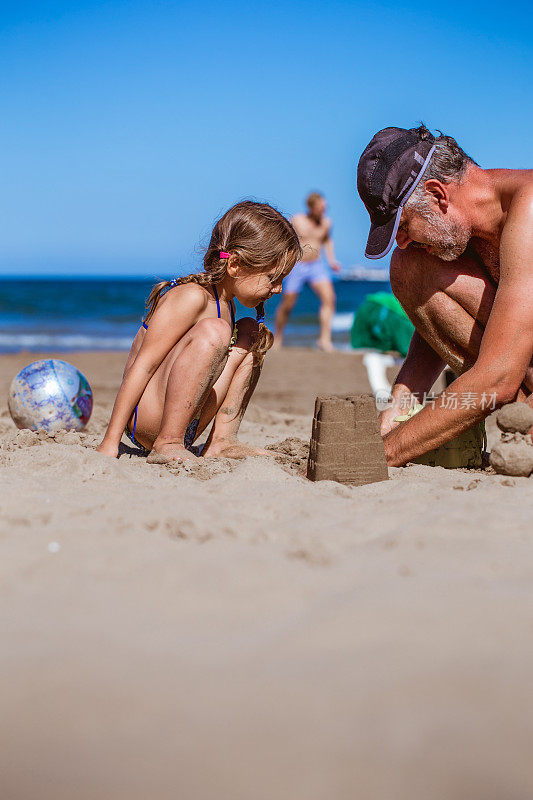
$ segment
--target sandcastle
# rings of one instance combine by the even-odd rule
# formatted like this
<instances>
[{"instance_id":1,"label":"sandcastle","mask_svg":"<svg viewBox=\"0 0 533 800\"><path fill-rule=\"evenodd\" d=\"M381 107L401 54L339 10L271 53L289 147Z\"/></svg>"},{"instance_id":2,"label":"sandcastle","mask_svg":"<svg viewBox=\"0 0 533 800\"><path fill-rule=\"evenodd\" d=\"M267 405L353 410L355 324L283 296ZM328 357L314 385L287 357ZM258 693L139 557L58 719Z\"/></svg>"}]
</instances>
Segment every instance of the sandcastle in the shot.
<instances>
[{"instance_id":1,"label":"sandcastle","mask_svg":"<svg viewBox=\"0 0 533 800\"><path fill-rule=\"evenodd\" d=\"M533 426L533 409L527 404L520 402L515 402L504 406L497 412L496 419L497 424L502 432L500 442L492 450L490 460L491 466L498 472L506 475L527 477L533 474L533 446L531 436L527 433Z\"/></svg>"},{"instance_id":2,"label":"sandcastle","mask_svg":"<svg viewBox=\"0 0 533 800\"><path fill-rule=\"evenodd\" d=\"M333 480L344 484L361 485L389 479L382 438L380 434L375 400L373 394L358 394L350 396L329 396L316 398L307 470L307 477L312 481Z\"/></svg>"}]
</instances>

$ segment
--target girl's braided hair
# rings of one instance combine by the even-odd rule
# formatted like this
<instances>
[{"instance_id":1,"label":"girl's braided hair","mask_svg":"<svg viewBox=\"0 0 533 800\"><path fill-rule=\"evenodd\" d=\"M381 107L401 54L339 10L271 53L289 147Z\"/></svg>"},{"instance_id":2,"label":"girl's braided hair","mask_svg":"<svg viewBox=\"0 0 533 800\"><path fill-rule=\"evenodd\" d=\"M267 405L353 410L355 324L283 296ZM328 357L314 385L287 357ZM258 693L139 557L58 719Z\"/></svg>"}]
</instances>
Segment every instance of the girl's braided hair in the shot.
<instances>
[{"instance_id":1,"label":"girl's braided hair","mask_svg":"<svg viewBox=\"0 0 533 800\"><path fill-rule=\"evenodd\" d=\"M230 208L215 224L208 247L203 260L203 271L169 281L161 281L153 287L146 304L147 311L145 323L151 318L162 295L172 286L194 282L206 287L217 285L226 276L227 258L220 258L221 251L237 256L241 267L251 273L267 272L270 268L277 276L289 271L302 256L299 240L293 226L283 215L269 204L250 201L243 201ZM264 323L264 303L255 307L259 327L252 349L256 362L260 363L273 342L273 335Z\"/></svg>"}]
</instances>

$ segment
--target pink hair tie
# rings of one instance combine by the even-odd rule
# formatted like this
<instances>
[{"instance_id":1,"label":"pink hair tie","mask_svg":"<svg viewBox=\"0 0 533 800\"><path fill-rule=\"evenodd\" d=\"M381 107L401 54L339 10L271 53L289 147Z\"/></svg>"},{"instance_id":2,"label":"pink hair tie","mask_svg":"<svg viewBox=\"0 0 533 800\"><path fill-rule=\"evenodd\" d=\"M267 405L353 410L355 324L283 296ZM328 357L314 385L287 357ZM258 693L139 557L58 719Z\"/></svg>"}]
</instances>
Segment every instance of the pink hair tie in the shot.
<instances>
[{"instance_id":1,"label":"pink hair tie","mask_svg":"<svg viewBox=\"0 0 533 800\"><path fill-rule=\"evenodd\" d=\"M222 251L221 250L219 254L221 259L229 258L231 254L227 252Z\"/></svg>"}]
</instances>

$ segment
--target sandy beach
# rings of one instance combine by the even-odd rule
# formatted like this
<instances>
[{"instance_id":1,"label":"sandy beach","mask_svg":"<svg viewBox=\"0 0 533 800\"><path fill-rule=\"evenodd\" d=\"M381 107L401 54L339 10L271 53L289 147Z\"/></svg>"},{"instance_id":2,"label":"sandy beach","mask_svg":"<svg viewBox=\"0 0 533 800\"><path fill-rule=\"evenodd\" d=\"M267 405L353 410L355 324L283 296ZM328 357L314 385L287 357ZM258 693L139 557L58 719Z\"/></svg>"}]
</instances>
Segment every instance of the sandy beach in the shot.
<instances>
[{"instance_id":1,"label":"sandy beach","mask_svg":"<svg viewBox=\"0 0 533 800\"><path fill-rule=\"evenodd\" d=\"M531 523L533 480L413 465L389 470L389 481L356 488L328 482L312 483L303 478L315 395L369 391L360 355L289 349L267 355L264 372L242 427L242 439L283 451L283 458L219 459L170 468L147 464L127 447L116 462L96 453L121 376L125 353L85 353L64 355L86 375L94 391L95 408L86 432L47 436L15 429L6 407L11 378L37 355L0 356L1 739L0 774L2 800L426 800L530 800L533 795L531 744L533 737L533 527Z\"/></svg>"}]
</instances>

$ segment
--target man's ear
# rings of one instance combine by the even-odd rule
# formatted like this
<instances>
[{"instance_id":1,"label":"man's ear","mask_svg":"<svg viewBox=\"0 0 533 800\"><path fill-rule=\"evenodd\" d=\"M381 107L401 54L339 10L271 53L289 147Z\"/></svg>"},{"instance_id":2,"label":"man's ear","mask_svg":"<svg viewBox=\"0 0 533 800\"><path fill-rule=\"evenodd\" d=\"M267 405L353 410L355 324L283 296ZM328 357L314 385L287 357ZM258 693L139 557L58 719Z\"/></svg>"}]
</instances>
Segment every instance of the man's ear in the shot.
<instances>
[{"instance_id":1,"label":"man's ear","mask_svg":"<svg viewBox=\"0 0 533 800\"><path fill-rule=\"evenodd\" d=\"M424 187L427 192L432 195L434 200L438 205L443 214L447 212L450 200L448 186L435 179L430 179L425 182Z\"/></svg>"}]
</instances>

